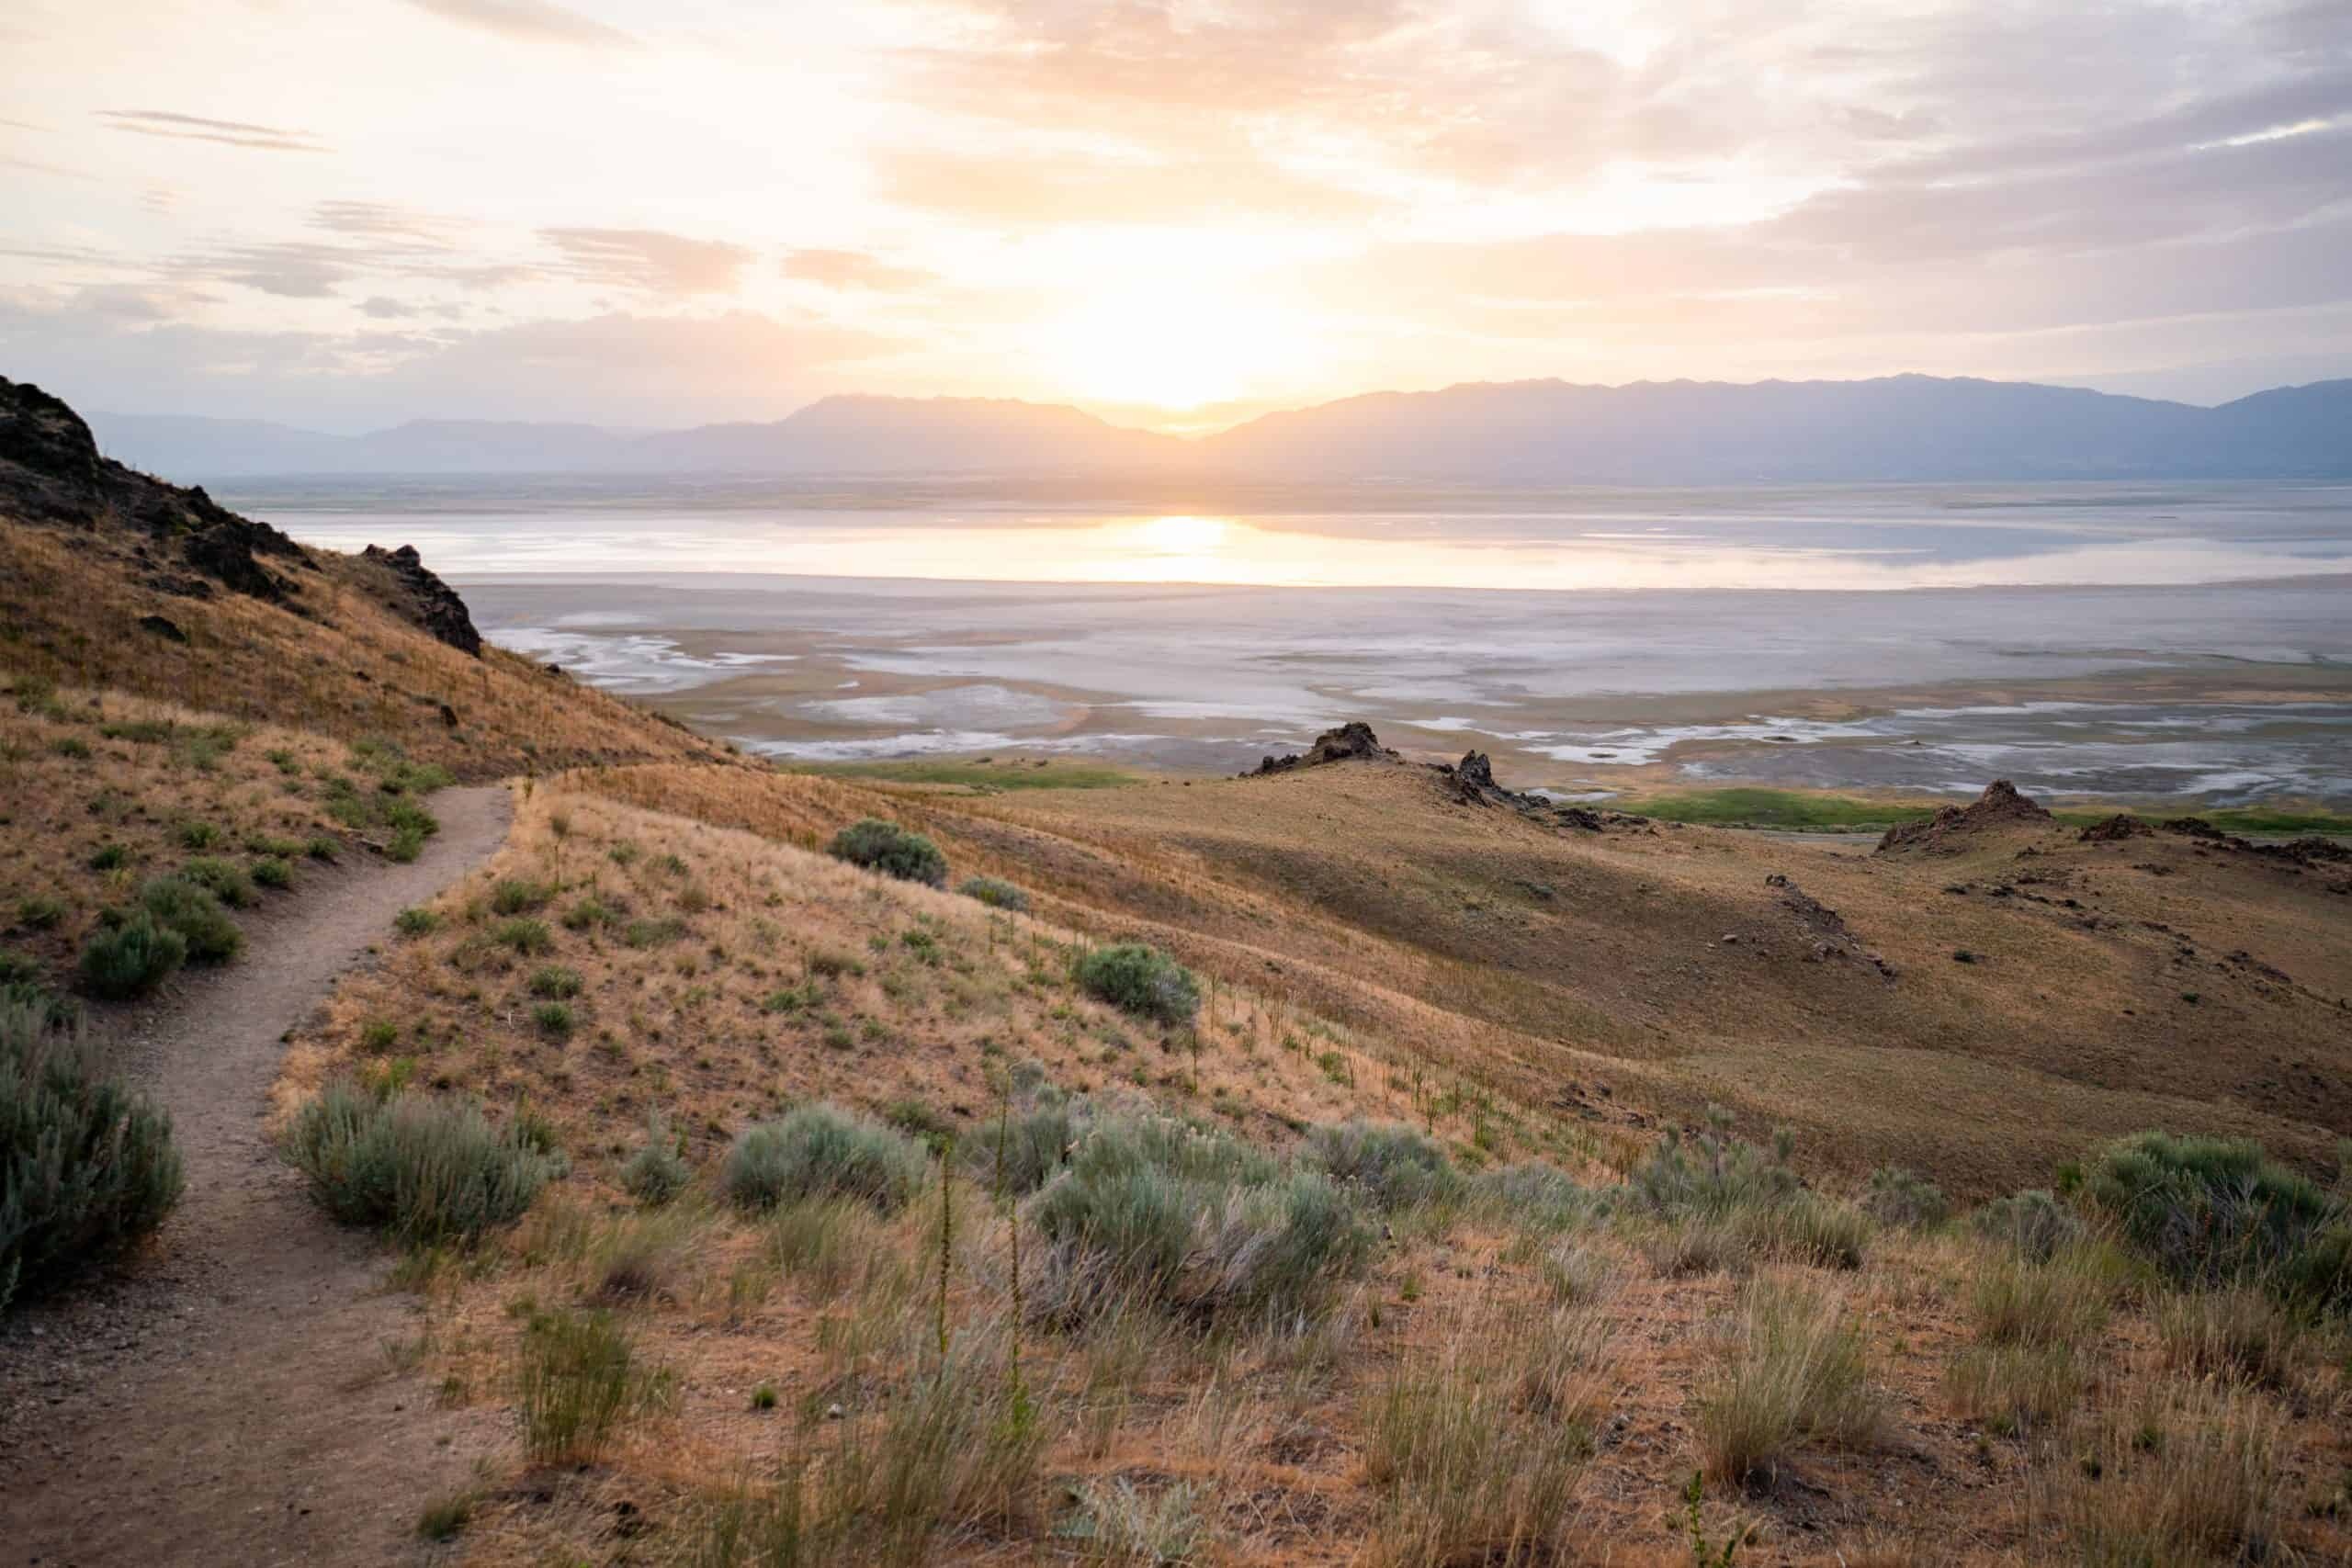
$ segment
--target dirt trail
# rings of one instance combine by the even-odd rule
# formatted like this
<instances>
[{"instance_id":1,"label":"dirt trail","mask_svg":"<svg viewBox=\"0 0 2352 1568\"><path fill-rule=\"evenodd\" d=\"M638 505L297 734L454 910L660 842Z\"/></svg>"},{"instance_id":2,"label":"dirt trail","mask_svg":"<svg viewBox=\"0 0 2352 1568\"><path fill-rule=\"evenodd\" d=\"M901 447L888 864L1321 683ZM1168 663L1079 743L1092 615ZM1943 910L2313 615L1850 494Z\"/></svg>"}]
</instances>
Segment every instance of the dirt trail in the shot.
<instances>
[{"instance_id":1,"label":"dirt trail","mask_svg":"<svg viewBox=\"0 0 2352 1568\"><path fill-rule=\"evenodd\" d=\"M462 1485L494 1437L495 1418L434 1411L431 1389L398 1368L390 1348L418 1333L413 1305L381 1288L388 1261L379 1247L322 1220L265 1139L262 1116L288 1032L325 999L336 977L388 935L393 914L452 884L503 841L512 804L503 787L444 790L432 802L442 827L414 863L349 870L249 925L247 954L227 969L193 976L160 1006L129 1019L120 1037L128 1066L169 1107L187 1165L187 1192L152 1250L116 1280L21 1314L0 1332L0 1534L9 1564L381 1563L419 1549L413 1529L424 1498Z\"/></svg>"}]
</instances>

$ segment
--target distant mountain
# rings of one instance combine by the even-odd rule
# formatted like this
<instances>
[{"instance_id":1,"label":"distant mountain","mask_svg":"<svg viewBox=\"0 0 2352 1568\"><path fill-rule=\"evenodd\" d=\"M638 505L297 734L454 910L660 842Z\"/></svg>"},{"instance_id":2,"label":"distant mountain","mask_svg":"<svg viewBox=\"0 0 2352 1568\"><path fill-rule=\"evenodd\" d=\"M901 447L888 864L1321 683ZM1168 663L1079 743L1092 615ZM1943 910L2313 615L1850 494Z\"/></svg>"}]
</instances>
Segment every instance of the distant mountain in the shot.
<instances>
[{"instance_id":1,"label":"distant mountain","mask_svg":"<svg viewBox=\"0 0 2352 1568\"><path fill-rule=\"evenodd\" d=\"M713 424L649 434L574 424L423 420L356 437L334 436L262 422L98 414L91 420L110 456L157 472L192 479L260 476L571 473L1039 477L1181 473L1303 482L1396 479L1508 485L2187 479L2352 479L2352 379L2266 391L2214 409L2028 383L1901 376L1863 381L1579 385L1549 380L1372 394L1262 417L1208 438L1186 440L1113 425L1074 408L999 400L832 396L774 423Z\"/></svg>"},{"instance_id":2,"label":"distant mountain","mask_svg":"<svg viewBox=\"0 0 2352 1568\"><path fill-rule=\"evenodd\" d=\"M2352 380L2275 390L2216 409L2039 385L1904 376L1866 381L1638 384L1611 388L1548 381L1460 386L1434 392L1374 394L1260 418L1205 442L1219 469L1296 479L1398 479L1522 483L1713 484L1716 483L2038 479L2352 477Z\"/></svg>"}]
</instances>

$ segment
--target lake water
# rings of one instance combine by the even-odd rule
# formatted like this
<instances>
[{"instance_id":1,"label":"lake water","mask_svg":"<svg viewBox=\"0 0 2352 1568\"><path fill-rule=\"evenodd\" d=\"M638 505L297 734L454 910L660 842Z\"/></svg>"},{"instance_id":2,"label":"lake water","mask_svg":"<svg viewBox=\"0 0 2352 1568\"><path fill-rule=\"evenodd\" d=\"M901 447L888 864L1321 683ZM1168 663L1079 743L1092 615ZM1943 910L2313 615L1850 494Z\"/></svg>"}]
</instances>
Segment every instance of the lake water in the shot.
<instances>
[{"instance_id":1,"label":"lake water","mask_svg":"<svg viewBox=\"0 0 2352 1568\"><path fill-rule=\"evenodd\" d=\"M1179 495L1121 505L1031 502L971 489L911 497L882 488L495 486L435 481L404 490L287 491L232 498L305 540L341 548L410 543L463 589L492 637L778 755L831 761L1012 750L1103 755L1182 769L1238 766L1356 716L1412 750L1490 749L1510 780L1579 792L1733 780L1970 792L1998 773L2042 791L2214 801L2352 797L2352 491L2339 487L1844 487L1751 491L1286 494L1223 507Z\"/></svg>"}]
</instances>

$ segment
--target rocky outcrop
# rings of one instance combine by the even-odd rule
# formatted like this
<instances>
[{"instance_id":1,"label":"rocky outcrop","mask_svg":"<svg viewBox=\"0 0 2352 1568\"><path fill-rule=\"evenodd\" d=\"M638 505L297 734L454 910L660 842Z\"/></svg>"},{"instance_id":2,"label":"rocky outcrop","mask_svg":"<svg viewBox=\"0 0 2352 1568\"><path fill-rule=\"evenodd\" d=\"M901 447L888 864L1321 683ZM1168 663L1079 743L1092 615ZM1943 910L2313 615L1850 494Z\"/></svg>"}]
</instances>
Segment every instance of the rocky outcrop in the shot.
<instances>
[{"instance_id":1,"label":"rocky outcrop","mask_svg":"<svg viewBox=\"0 0 2352 1568\"><path fill-rule=\"evenodd\" d=\"M1281 757L1266 756L1258 768L1243 776L1264 776L1351 761L1376 761L1401 763L1400 754L1381 745L1370 726L1363 721L1349 721L1320 734L1307 751Z\"/></svg>"},{"instance_id":2,"label":"rocky outcrop","mask_svg":"<svg viewBox=\"0 0 2352 1568\"><path fill-rule=\"evenodd\" d=\"M1883 853L1905 850L1956 851L1975 836L2010 827L2050 823L2052 815L2032 799L2018 792L2010 782L2002 778L1988 784L1978 800L1965 807L1946 806L1928 818L1889 828L1877 847L1877 852Z\"/></svg>"},{"instance_id":3,"label":"rocky outcrop","mask_svg":"<svg viewBox=\"0 0 2352 1568\"><path fill-rule=\"evenodd\" d=\"M2083 829L2078 836L2079 842L2120 842L2138 837L2154 837L2154 829L2147 822L2128 813L2119 813Z\"/></svg>"},{"instance_id":4,"label":"rocky outcrop","mask_svg":"<svg viewBox=\"0 0 2352 1568\"><path fill-rule=\"evenodd\" d=\"M423 565L420 555L413 546L402 546L390 552L371 544L362 553L361 559L379 569L390 581L389 591L382 594L387 605L436 639L472 657L480 657L482 640L461 597L435 574Z\"/></svg>"},{"instance_id":5,"label":"rocky outcrop","mask_svg":"<svg viewBox=\"0 0 2352 1568\"><path fill-rule=\"evenodd\" d=\"M307 561L307 553L283 532L220 508L202 489L174 486L102 457L85 423L63 401L34 386L0 378L0 516L64 527L89 536L94 543L126 554L149 587L177 597L204 598L217 586L273 604L288 604L298 592L295 582L267 563Z\"/></svg>"},{"instance_id":6,"label":"rocky outcrop","mask_svg":"<svg viewBox=\"0 0 2352 1568\"><path fill-rule=\"evenodd\" d=\"M1812 897L1783 874L1774 873L1765 877L1767 886L1777 891L1781 906L1796 918L1811 942L1808 962L1850 961L1866 966L1891 983L1898 976L1896 968L1878 953L1864 946L1838 912Z\"/></svg>"}]
</instances>

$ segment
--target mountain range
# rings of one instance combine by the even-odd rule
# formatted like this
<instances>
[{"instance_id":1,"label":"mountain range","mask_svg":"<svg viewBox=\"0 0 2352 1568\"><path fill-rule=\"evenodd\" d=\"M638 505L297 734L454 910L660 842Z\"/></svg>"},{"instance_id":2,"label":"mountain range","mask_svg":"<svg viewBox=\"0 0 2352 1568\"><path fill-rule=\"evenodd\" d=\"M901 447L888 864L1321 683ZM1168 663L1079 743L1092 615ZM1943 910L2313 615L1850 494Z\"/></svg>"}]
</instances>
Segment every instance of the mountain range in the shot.
<instances>
[{"instance_id":1,"label":"mountain range","mask_svg":"<svg viewBox=\"0 0 2352 1568\"><path fill-rule=\"evenodd\" d=\"M1368 394L1263 417L1193 440L1114 425L1075 408L1002 400L848 395L825 398L781 420L639 433L573 423L422 419L355 437L259 421L97 413L90 421L107 454L136 467L185 479L345 475L552 474L1054 477L1189 474L1272 481L1486 483L1508 485L2184 479L2352 479L2352 378L2271 389L2212 408L2037 384L1907 375L1859 381L1647 382L1612 387L1541 380Z\"/></svg>"}]
</instances>

